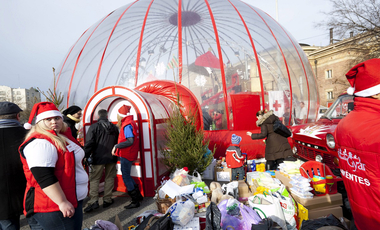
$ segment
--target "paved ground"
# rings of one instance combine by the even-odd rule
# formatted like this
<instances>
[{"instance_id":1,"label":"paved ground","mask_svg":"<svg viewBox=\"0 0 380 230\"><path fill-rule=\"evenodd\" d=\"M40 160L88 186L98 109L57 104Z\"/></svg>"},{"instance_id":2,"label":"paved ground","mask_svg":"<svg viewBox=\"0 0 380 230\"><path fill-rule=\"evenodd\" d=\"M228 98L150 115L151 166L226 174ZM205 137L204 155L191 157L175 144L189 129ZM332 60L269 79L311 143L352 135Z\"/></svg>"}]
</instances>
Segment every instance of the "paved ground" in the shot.
<instances>
[{"instance_id":1,"label":"paved ground","mask_svg":"<svg viewBox=\"0 0 380 230\"><path fill-rule=\"evenodd\" d=\"M99 201L100 206L99 208L89 213L84 213L84 219L83 223L82 228L88 228L94 224L97 219L106 220L110 221L114 223L116 214L118 216L124 229L128 229L128 226L132 225L136 223L136 217L141 213L148 210L157 210L156 200L151 197L145 197L139 208L128 210L124 209L124 206L128 204L131 200L128 194L116 191L114 191L113 194L114 204L105 209L102 206L102 197ZM21 230L28 230L30 229L24 216L21 216ZM88 199L87 197L84 201L84 208Z\"/></svg>"}]
</instances>

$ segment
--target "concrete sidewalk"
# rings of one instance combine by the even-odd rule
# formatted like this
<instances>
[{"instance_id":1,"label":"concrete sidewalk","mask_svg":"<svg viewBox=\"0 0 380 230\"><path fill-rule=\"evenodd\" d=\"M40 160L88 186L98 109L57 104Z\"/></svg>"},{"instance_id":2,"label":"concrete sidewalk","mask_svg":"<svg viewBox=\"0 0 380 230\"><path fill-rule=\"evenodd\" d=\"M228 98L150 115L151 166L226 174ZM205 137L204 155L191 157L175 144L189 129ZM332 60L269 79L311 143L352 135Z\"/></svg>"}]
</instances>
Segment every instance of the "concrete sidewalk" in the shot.
<instances>
[{"instance_id":1,"label":"concrete sidewalk","mask_svg":"<svg viewBox=\"0 0 380 230\"><path fill-rule=\"evenodd\" d=\"M99 203L100 207L92 212L83 214L83 222L82 229L92 227L90 226L94 225L96 220L105 220L110 221L114 223L116 214L118 216L124 229L127 230L130 225L136 225L136 217L143 212L149 210L157 210L156 200L151 197L145 197L143 201L141 202L141 206L138 208L127 210L123 208L129 203L131 199L127 193L117 192L119 191L114 191L113 194L114 204L105 209L102 206L102 198L99 199ZM21 215L21 230L29 230L30 228L25 217ZM83 208L86 207L87 202L89 198L85 198Z\"/></svg>"}]
</instances>

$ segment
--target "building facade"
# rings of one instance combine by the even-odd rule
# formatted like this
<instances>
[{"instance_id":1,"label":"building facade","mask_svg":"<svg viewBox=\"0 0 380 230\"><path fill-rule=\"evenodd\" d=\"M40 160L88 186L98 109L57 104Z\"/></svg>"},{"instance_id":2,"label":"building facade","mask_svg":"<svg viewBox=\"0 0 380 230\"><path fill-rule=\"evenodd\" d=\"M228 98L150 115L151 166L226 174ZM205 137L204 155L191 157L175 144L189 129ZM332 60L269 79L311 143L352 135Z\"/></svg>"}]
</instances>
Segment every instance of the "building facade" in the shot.
<instances>
[{"instance_id":1,"label":"building facade","mask_svg":"<svg viewBox=\"0 0 380 230\"><path fill-rule=\"evenodd\" d=\"M300 44L306 54L313 69L318 87L320 98L320 105L329 107L334 102L336 98L347 90L350 86L345 76L345 75L354 65L358 64L357 58L360 53L358 53L357 48L354 44L358 36L356 36L334 43L331 42L330 45L324 47L316 46L311 46L304 44Z\"/></svg>"},{"instance_id":2,"label":"building facade","mask_svg":"<svg viewBox=\"0 0 380 230\"><path fill-rule=\"evenodd\" d=\"M7 101L12 102L18 105L21 109L26 110L31 110L34 104L39 102L41 101L41 97L40 92L36 89L32 87L29 89L13 88L6 86L0 86L0 101Z\"/></svg>"}]
</instances>

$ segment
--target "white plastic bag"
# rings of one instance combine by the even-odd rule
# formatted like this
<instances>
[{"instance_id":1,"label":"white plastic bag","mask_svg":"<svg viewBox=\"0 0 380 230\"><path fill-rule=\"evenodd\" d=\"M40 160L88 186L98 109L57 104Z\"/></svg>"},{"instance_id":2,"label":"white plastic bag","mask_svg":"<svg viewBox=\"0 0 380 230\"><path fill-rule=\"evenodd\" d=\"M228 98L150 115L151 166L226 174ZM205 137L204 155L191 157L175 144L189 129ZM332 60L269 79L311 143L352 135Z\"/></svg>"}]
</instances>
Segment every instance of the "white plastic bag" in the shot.
<instances>
[{"instance_id":1,"label":"white plastic bag","mask_svg":"<svg viewBox=\"0 0 380 230\"><path fill-rule=\"evenodd\" d=\"M181 186L185 186L190 184L190 182L188 173L189 169L188 171L187 167L185 167L181 169L176 169L172 177L172 181L178 185Z\"/></svg>"},{"instance_id":2,"label":"white plastic bag","mask_svg":"<svg viewBox=\"0 0 380 230\"><path fill-rule=\"evenodd\" d=\"M252 196L248 198L249 206L255 210L263 220L265 218L270 218L278 224L279 224L282 229L287 230L286 222L284 214L280 203L278 199L270 194L266 193L267 194L258 194L254 196Z\"/></svg>"},{"instance_id":3,"label":"white plastic bag","mask_svg":"<svg viewBox=\"0 0 380 230\"><path fill-rule=\"evenodd\" d=\"M183 226L187 224L193 219L195 211L195 206L193 202L189 200L188 200L184 202L177 202L170 206L167 212L167 213L170 212L173 223Z\"/></svg>"}]
</instances>

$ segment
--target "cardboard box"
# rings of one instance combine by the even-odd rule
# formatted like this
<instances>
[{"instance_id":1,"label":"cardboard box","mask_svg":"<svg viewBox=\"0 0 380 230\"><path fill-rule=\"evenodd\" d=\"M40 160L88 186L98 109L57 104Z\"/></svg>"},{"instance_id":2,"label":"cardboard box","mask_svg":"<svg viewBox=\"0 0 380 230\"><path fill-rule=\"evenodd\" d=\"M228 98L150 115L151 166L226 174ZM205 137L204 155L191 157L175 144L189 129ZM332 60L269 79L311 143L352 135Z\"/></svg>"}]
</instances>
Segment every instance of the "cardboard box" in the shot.
<instances>
[{"instance_id":1,"label":"cardboard box","mask_svg":"<svg viewBox=\"0 0 380 230\"><path fill-rule=\"evenodd\" d=\"M308 215L309 219L316 219L322 217L328 216L329 214L333 214L334 216L338 218L343 217L343 214L342 207L338 205L339 206L334 205L336 206L329 206L324 208L312 209L308 210Z\"/></svg>"},{"instance_id":2,"label":"cardboard box","mask_svg":"<svg viewBox=\"0 0 380 230\"><path fill-rule=\"evenodd\" d=\"M253 195L250 190L248 184L243 180L239 180L238 183L239 200L239 201L244 202L248 201L248 197L253 196Z\"/></svg>"},{"instance_id":3,"label":"cardboard box","mask_svg":"<svg viewBox=\"0 0 380 230\"><path fill-rule=\"evenodd\" d=\"M309 210L322 208L330 206L338 206L343 205L342 199L342 195L339 193L335 193L337 194L327 194L324 196L315 196L311 199L305 199L301 198L294 194L291 194L294 199L296 202L301 204L306 208Z\"/></svg>"},{"instance_id":4,"label":"cardboard box","mask_svg":"<svg viewBox=\"0 0 380 230\"><path fill-rule=\"evenodd\" d=\"M284 184L288 192L289 191L290 193L290 189L292 186L290 183L291 179L284 175L279 171L275 171L275 177L281 181L282 183L283 184Z\"/></svg>"},{"instance_id":5,"label":"cardboard box","mask_svg":"<svg viewBox=\"0 0 380 230\"><path fill-rule=\"evenodd\" d=\"M202 179L209 180L214 180L214 170L216 163L216 159L213 159L213 161L211 163L202 174Z\"/></svg>"},{"instance_id":6,"label":"cardboard box","mask_svg":"<svg viewBox=\"0 0 380 230\"><path fill-rule=\"evenodd\" d=\"M215 166L214 170L215 174L215 179L213 180L220 181L224 181L228 182L231 181L231 176L232 172L230 168L226 167L221 167Z\"/></svg>"}]
</instances>

